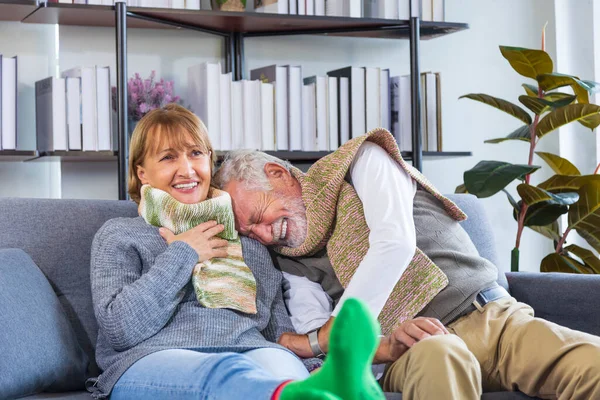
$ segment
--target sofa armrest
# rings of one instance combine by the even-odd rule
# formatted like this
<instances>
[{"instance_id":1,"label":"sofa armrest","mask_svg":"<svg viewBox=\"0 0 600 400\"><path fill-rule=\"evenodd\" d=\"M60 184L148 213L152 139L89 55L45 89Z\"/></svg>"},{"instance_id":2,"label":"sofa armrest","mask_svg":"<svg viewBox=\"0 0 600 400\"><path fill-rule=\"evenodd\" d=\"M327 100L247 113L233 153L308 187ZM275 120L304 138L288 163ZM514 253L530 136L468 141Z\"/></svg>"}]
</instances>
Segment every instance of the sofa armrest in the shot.
<instances>
[{"instance_id":1,"label":"sofa armrest","mask_svg":"<svg viewBox=\"0 0 600 400\"><path fill-rule=\"evenodd\" d=\"M509 284L511 295L521 302L528 304L533 307L536 316L570 328L596 335L600 335L600 275L585 275L558 273L518 273L506 273Z\"/></svg>"}]
</instances>

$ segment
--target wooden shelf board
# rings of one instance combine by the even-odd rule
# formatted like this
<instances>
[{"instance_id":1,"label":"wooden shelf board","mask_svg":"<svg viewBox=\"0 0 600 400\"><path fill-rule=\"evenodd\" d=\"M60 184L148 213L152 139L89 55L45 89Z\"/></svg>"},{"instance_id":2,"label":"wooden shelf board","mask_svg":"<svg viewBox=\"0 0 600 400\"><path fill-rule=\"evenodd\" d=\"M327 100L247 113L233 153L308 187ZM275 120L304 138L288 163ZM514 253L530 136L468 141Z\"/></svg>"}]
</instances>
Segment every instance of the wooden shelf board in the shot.
<instances>
[{"instance_id":1,"label":"wooden shelf board","mask_svg":"<svg viewBox=\"0 0 600 400\"><path fill-rule=\"evenodd\" d=\"M36 10L37 6L36 1L18 0L0 0L0 21L21 21L31 13Z\"/></svg>"},{"instance_id":2,"label":"wooden shelf board","mask_svg":"<svg viewBox=\"0 0 600 400\"><path fill-rule=\"evenodd\" d=\"M181 25L225 33L232 32L241 32L252 36L298 34L309 34L313 33L340 36L394 38L408 38L409 30L408 20L312 16L285 15L248 12L229 12L206 10L192 10L127 7L128 12L144 17L158 19ZM29 23L44 23L64 25L97 26L113 27L115 23L114 6L53 3L49 3L44 7L40 7L23 21ZM422 40L469 28L467 24L444 22L421 22ZM178 29L172 25L131 17L126 20L129 28L153 28Z\"/></svg>"},{"instance_id":3,"label":"wooden shelf board","mask_svg":"<svg viewBox=\"0 0 600 400\"><path fill-rule=\"evenodd\" d=\"M0 150L0 162L9 161L25 161L37 158L39 155L37 151L29 150L31 151L17 150Z\"/></svg>"},{"instance_id":4,"label":"wooden shelf board","mask_svg":"<svg viewBox=\"0 0 600 400\"><path fill-rule=\"evenodd\" d=\"M64 162L109 162L117 160L117 152L113 151L53 151L51 152L40 152L40 158L38 158L34 161L44 161L50 159L58 159Z\"/></svg>"}]
</instances>

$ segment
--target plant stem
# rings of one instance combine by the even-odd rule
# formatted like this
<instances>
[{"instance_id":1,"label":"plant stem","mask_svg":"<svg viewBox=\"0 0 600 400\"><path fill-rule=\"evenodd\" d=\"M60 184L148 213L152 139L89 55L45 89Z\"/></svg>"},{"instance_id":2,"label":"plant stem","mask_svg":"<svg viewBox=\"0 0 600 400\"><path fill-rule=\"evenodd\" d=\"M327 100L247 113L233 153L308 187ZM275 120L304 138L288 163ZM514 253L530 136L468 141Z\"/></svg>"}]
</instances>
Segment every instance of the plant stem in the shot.
<instances>
[{"instance_id":1,"label":"plant stem","mask_svg":"<svg viewBox=\"0 0 600 400\"><path fill-rule=\"evenodd\" d=\"M521 237L524 227L524 221L525 217L528 207L529 206L523 203L521 209L519 213L518 228L516 241L515 248L519 250Z\"/></svg>"},{"instance_id":2,"label":"plant stem","mask_svg":"<svg viewBox=\"0 0 600 400\"><path fill-rule=\"evenodd\" d=\"M595 168L594 174L598 174L600 170L600 165L599 163L596 169Z\"/></svg>"},{"instance_id":3,"label":"plant stem","mask_svg":"<svg viewBox=\"0 0 600 400\"><path fill-rule=\"evenodd\" d=\"M567 228L564 233L557 245L556 249L556 253L560 253L562 250L562 248L571 229L572 228Z\"/></svg>"}]
</instances>

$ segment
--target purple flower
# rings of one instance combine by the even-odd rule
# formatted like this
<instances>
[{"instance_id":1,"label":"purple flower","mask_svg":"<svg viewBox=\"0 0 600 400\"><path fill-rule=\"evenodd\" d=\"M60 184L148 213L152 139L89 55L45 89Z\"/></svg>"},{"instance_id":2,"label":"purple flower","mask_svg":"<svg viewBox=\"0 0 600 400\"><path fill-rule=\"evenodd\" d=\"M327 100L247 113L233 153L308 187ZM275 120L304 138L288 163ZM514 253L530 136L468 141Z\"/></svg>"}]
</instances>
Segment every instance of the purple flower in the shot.
<instances>
[{"instance_id":1,"label":"purple flower","mask_svg":"<svg viewBox=\"0 0 600 400\"><path fill-rule=\"evenodd\" d=\"M165 81L162 77L159 82L156 79L156 72L152 70L148 79L142 79L139 73L135 73L133 77L129 79L127 84L128 102L128 112L129 118L136 120L140 119L151 110L161 107L169 103L174 102L180 104L182 103L180 96L174 95L173 91L174 85L174 81ZM113 104L113 108L116 112L116 87L111 88Z\"/></svg>"}]
</instances>

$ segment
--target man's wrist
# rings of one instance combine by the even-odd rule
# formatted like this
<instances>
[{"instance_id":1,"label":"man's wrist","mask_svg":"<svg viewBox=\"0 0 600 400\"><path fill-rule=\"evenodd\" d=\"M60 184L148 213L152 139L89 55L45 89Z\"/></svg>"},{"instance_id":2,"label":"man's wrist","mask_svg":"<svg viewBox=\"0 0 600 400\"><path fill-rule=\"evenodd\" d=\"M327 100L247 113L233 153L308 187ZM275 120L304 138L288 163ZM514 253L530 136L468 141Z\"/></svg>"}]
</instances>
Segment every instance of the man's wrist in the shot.
<instances>
[{"instance_id":1,"label":"man's wrist","mask_svg":"<svg viewBox=\"0 0 600 400\"><path fill-rule=\"evenodd\" d=\"M309 341L309 345L313 354L314 357L322 359L325 357L325 353L322 349L319 343L319 333L321 329L322 328L318 328L314 330L307 333L307 336Z\"/></svg>"}]
</instances>

